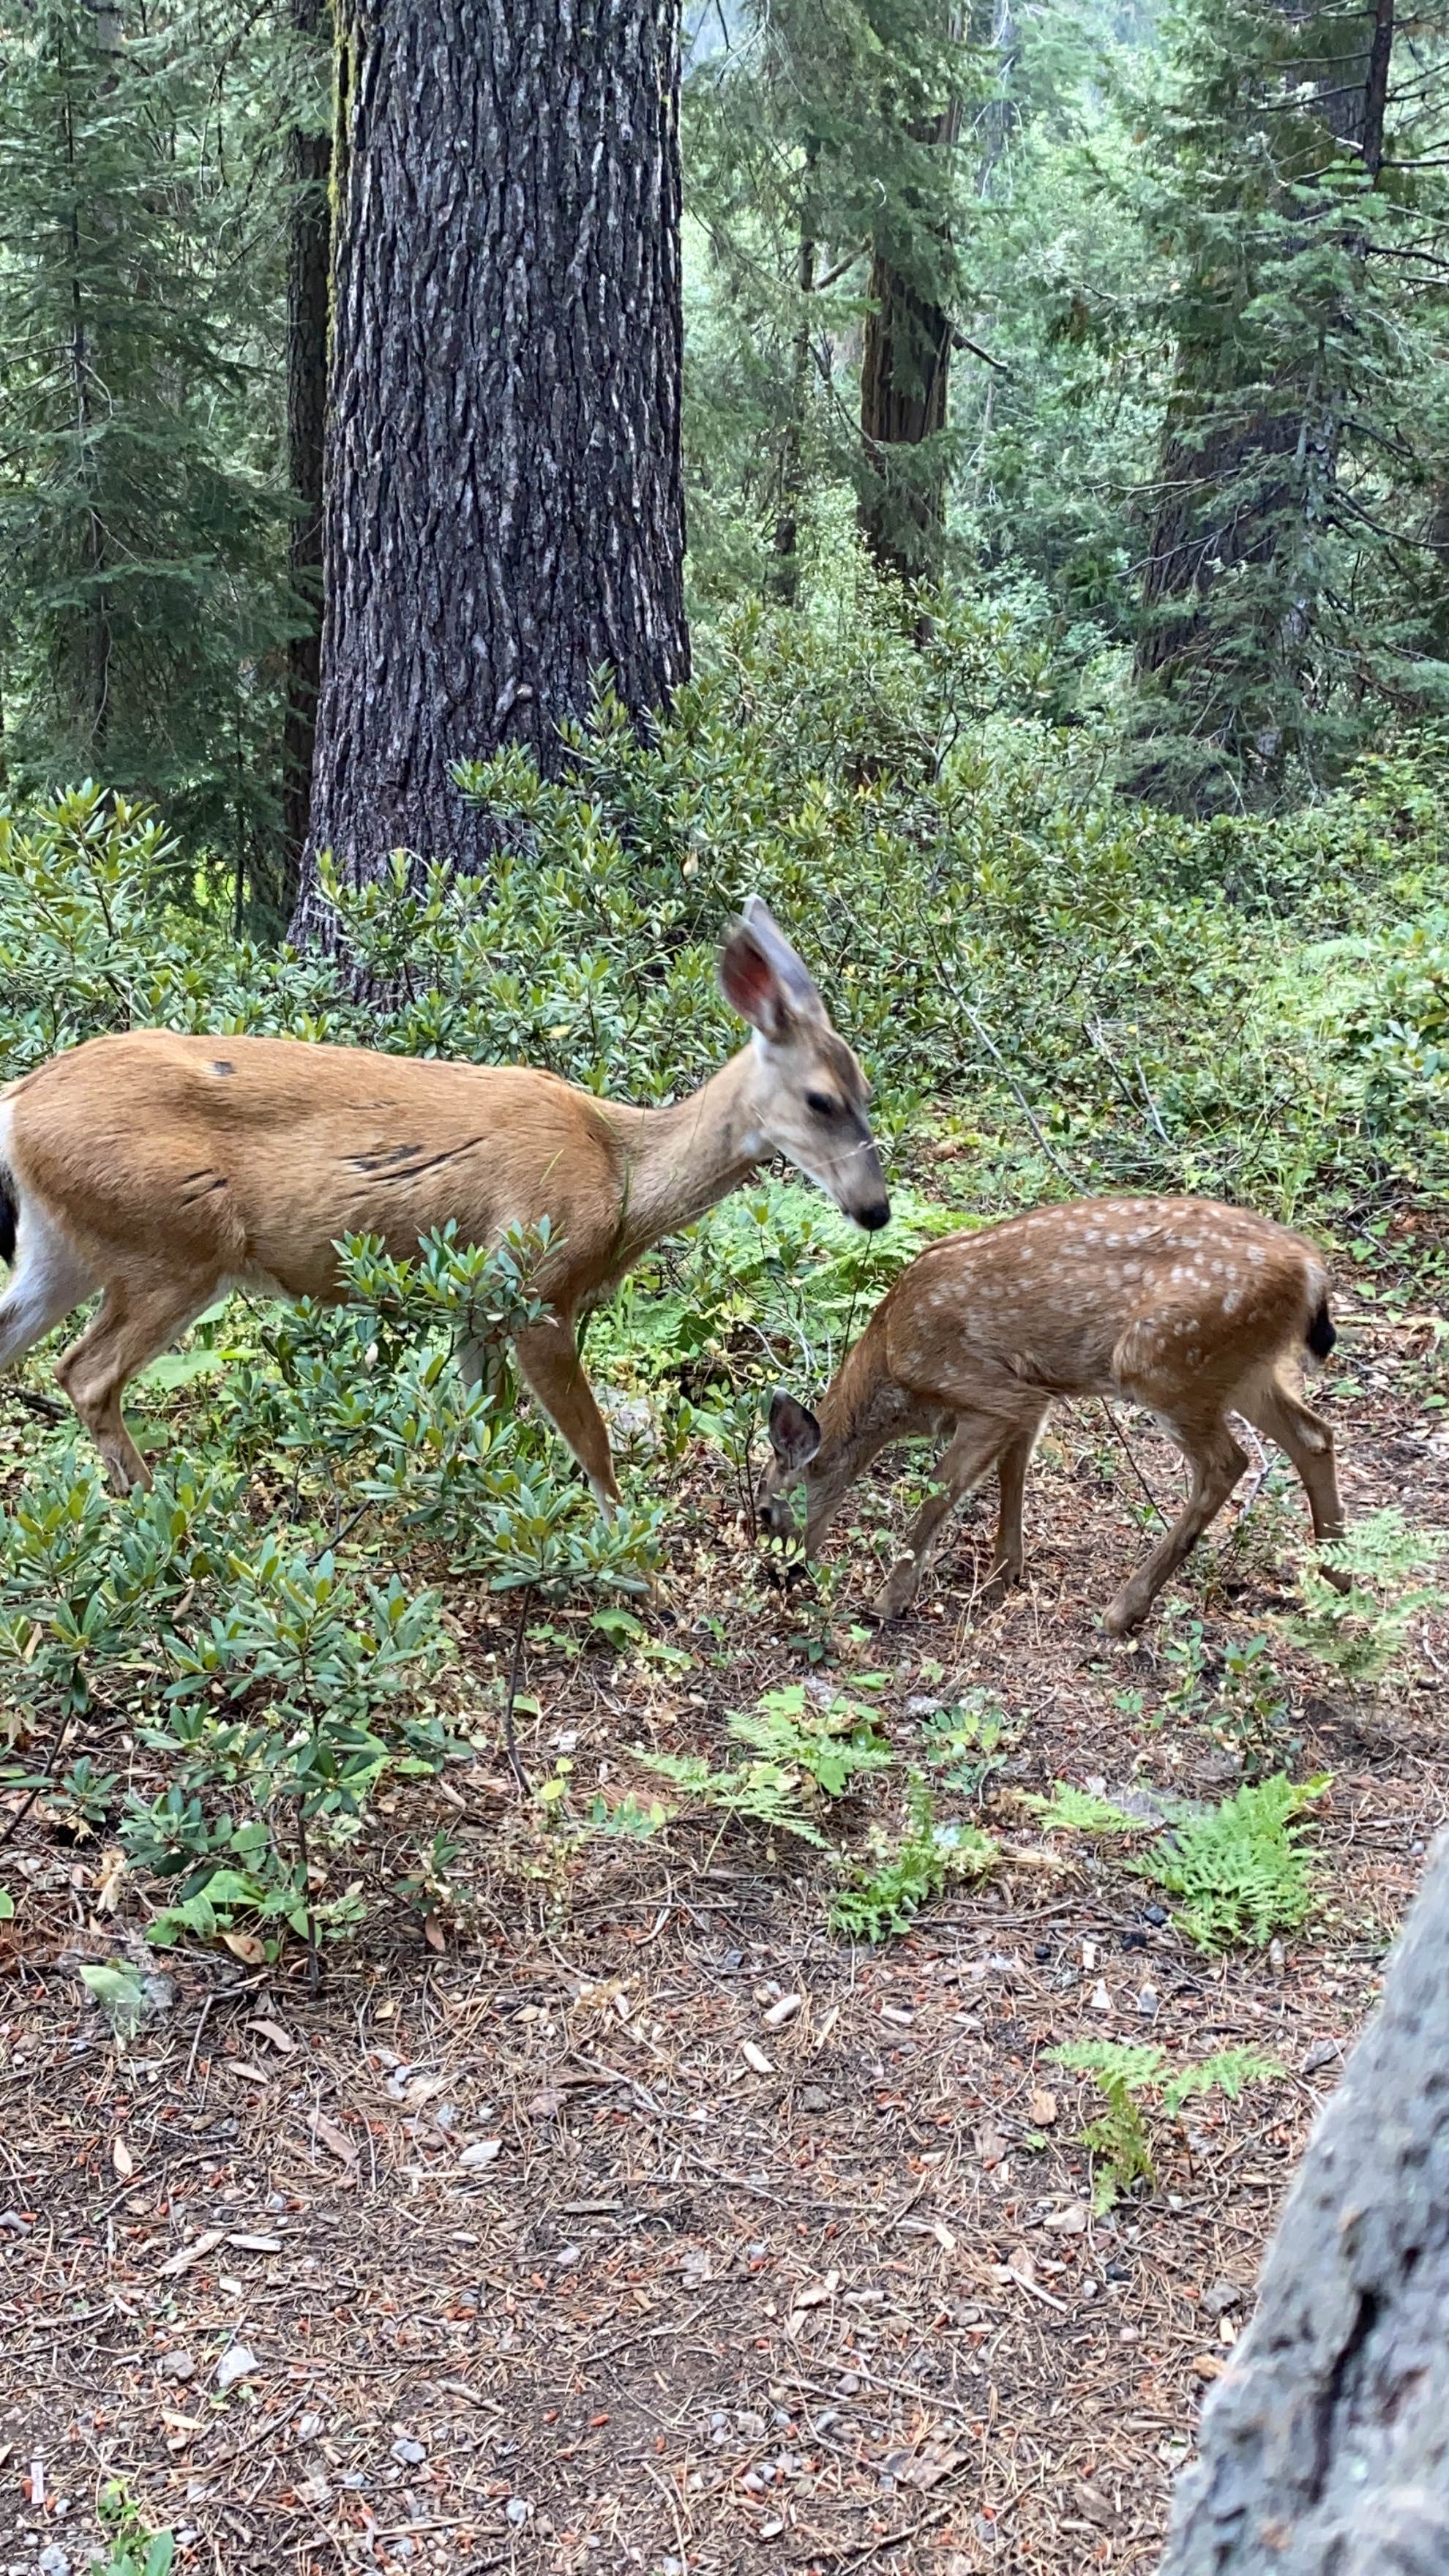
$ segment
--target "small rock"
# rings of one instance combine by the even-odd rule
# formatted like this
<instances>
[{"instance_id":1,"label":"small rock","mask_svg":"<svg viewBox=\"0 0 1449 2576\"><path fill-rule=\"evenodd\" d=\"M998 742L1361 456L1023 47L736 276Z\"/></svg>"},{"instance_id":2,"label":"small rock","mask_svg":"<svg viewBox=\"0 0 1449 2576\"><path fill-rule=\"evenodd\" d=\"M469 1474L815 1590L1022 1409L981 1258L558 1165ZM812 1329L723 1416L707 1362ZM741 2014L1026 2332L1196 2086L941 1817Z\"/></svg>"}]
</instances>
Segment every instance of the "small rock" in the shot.
<instances>
[{"instance_id":1,"label":"small rock","mask_svg":"<svg viewBox=\"0 0 1449 2576\"><path fill-rule=\"evenodd\" d=\"M1156 1989L1149 1984L1140 1990L1136 1999L1136 2008L1139 2014L1146 2018L1154 2018L1158 2010L1158 1997Z\"/></svg>"},{"instance_id":2,"label":"small rock","mask_svg":"<svg viewBox=\"0 0 1449 2576\"><path fill-rule=\"evenodd\" d=\"M254 2353L245 2344L237 2343L228 2348L221 2357L216 2370L216 2385L223 2393L256 2371L258 2366Z\"/></svg>"},{"instance_id":3,"label":"small rock","mask_svg":"<svg viewBox=\"0 0 1449 2576\"><path fill-rule=\"evenodd\" d=\"M904 1714L910 1718L925 1719L939 1714L944 1704L940 1698L927 1695L916 1694L907 1697L904 1704Z\"/></svg>"},{"instance_id":4,"label":"small rock","mask_svg":"<svg viewBox=\"0 0 1449 2576\"><path fill-rule=\"evenodd\" d=\"M179 2381L186 2381L194 2376L196 2368L194 2357L182 2348L174 2348L159 2355L156 2367L161 2374Z\"/></svg>"},{"instance_id":5,"label":"small rock","mask_svg":"<svg viewBox=\"0 0 1449 2576\"><path fill-rule=\"evenodd\" d=\"M1089 2222L1089 2212L1086 2203L1071 2202L1047 2213L1042 2222L1046 2230L1066 2235L1080 2235L1086 2232Z\"/></svg>"},{"instance_id":6,"label":"small rock","mask_svg":"<svg viewBox=\"0 0 1449 2576\"><path fill-rule=\"evenodd\" d=\"M322 2431L324 2419L320 2414L309 2412L301 2415L298 2419L296 2429L297 2437L300 2441L307 2442L316 2439Z\"/></svg>"},{"instance_id":7,"label":"small rock","mask_svg":"<svg viewBox=\"0 0 1449 2576\"><path fill-rule=\"evenodd\" d=\"M1030 2119L1035 2127L1044 2128L1054 2124L1058 2115L1058 2107L1055 2095L1047 2089L1037 2089L1031 2093L1028 2106Z\"/></svg>"},{"instance_id":8,"label":"small rock","mask_svg":"<svg viewBox=\"0 0 1449 2576\"><path fill-rule=\"evenodd\" d=\"M532 2509L529 2503L521 2497L515 2496L509 2499L505 2508L506 2519L513 2528L520 2528L527 2523Z\"/></svg>"},{"instance_id":9,"label":"small rock","mask_svg":"<svg viewBox=\"0 0 1449 2576\"><path fill-rule=\"evenodd\" d=\"M1308 2048L1301 2061L1301 2073L1308 2075L1316 2072L1343 2054L1343 2043L1339 2040L1326 2038L1313 2042Z\"/></svg>"},{"instance_id":10,"label":"small rock","mask_svg":"<svg viewBox=\"0 0 1449 2576\"><path fill-rule=\"evenodd\" d=\"M1268 1966L1273 1975L1282 1975L1286 1967L1286 1952L1282 1941L1276 1937L1269 1943L1268 1956Z\"/></svg>"},{"instance_id":11,"label":"small rock","mask_svg":"<svg viewBox=\"0 0 1449 2576\"><path fill-rule=\"evenodd\" d=\"M1220 2280L1203 2293L1200 2303L1201 2310L1208 2317L1216 2319L1244 2303L1245 2292L1241 2286L1227 2280Z\"/></svg>"},{"instance_id":12,"label":"small rock","mask_svg":"<svg viewBox=\"0 0 1449 2576\"><path fill-rule=\"evenodd\" d=\"M1167 1909L1155 1902L1143 1908L1144 1920L1155 1927L1165 1926L1169 1919Z\"/></svg>"},{"instance_id":13,"label":"small rock","mask_svg":"<svg viewBox=\"0 0 1449 2576\"><path fill-rule=\"evenodd\" d=\"M1093 1989L1089 1999L1090 2008L1100 2013L1111 2014L1114 2009L1113 2000L1105 1981L1099 1979Z\"/></svg>"},{"instance_id":14,"label":"small rock","mask_svg":"<svg viewBox=\"0 0 1449 2576\"><path fill-rule=\"evenodd\" d=\"M70 2560L65 2550L58 2543L48 2543L41 2551L36 2562L38 2576L70 2576Z\"/></svg>"},{"instance_id":15,"label":"small rock","mask_svg":"<svg viewBox=\"0 0 1449 2576\"><path fill-rule=\"evenodd\" d=\"M459 2158L460 2165L468 2169L475 2170L484 2168L492 2164L501 2154L502 2139L487 2139L473 2142L463 2148Z\"/></svg>"},{"instance_id":16,"label":"small rock","mask_svg":"<svg viewBox=\"0 0 1449 2576\"><path fill-rule=\"evenodd\" d=\"M422 2464L428 2456L425 2446L413 2437L403 2436L395 2440L391 2446L390 2456L404 2466L416 2466Z\"/></svg>"}]
</instances>

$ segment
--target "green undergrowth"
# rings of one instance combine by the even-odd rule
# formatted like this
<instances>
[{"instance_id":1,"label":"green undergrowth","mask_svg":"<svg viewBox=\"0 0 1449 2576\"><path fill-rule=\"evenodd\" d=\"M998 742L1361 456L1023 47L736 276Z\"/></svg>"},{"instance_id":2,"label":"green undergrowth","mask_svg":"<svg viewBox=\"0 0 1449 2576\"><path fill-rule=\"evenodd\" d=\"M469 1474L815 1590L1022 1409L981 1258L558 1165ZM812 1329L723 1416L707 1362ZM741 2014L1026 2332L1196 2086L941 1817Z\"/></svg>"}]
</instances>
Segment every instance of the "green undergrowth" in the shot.
<instances>
[{"instance_id":1,"label":"green undergrowth","mask_svg":"<svg viewBox=\"0 0 1449 2576\"><path fill-rule=\"evenodd\" d=\"M1190 2100L1219 2093L1229 2102L1236 2101L1249 2085L1279 2080L1286 2071L1277 2061L1246 2048L1218 2052L1204 2059L1171 2063L1165 2051L1151 2043L1086 2041L1067 2044L1051 2052L1050 2062L1091 2078L1105 2107L1081 2132L1093 2160L1094 2210L1101 2216L1139 2182L1150 2188L1157 2182L1157 2153L1143 2105L1156 2103L1167 2119L1176 2120Z\"/></svg>"},{"instance_id":2,"label":"green undergrowth","mask_svg":"<svg viewBox=\"0 0 1449 2576\"><path fill-rule=\"evenodd\" d=\"M468 1650L470 1604L492 1596L527 1624L579 1613L600 1652L667 1656L647 1596L662 1550L702 1543L688 1494L695 1460L722 1474L748 1538L763 1411L777 1382L815 1393L905 1259L933 1235L1074 1190L1218 1189L1349 1244L1372 1271L1400 1214L1433 1211L1449 1185L1449 815L1435 742L1408 740L1298 817L1189 823L1124 804L1092 723L1054 731L1017 691L992 619L956 607L920 647L885 614L834 632L751 609L724 618L702 674L644 739L605 691L557 781L512 753L462 778L502 819L502 855L486 884L399 861L382 885L335 890L340 941L330 958L236 936L227 891L146 815L90 786L0 815L0 1080L92 1034L136 1026L275 1035L549 1068L591 1089L653 1101L679 1096L741 1040L714 980L720 930L746 893L762 892L797 940L870 1077L897 1222L866 1238L805 1186L765 1173L647 1259L590 1328L587 1364L616 1420L626 1508L604 1524L550 1433L511 1400L508 1335L540 1310L533 1282L548 1226L480 1252L444 1230L406 1263L352 1243L345 1306L283 1310L234 1298L143 1373L130 1412L158 1472L154 1492L112 1503L36 1352L0 1400L0 1621L12 1779L70 1840L118 1838L156 1936L318 1949L366 1920L378 1810L500 1743L510 1682ZM962 1868L989 1865L972 1807L1007 1749L1001 1713L966 1699L924 1729L899 1809L876 1721L766 1688L718 1752L657 1752L659 1796L594 1795L563 1768L525 1793L538 1831L648 1837L674 1816L833 1846L835 1920L868 1939L903 1922ZM1303 1578L1302 1637L1347 1689L1366 1689L1411 1645L1431 1569L1384 1529L1340 1597ZM1289 1811L1239 1887L1238 1853L1171 1838L1183 1925L1193 1938L1257 1938L1303 1897ZM428 1916L456 1876L434 1818L389 1836L396 1903ZM1234 1706L1269 1777L1283 1769L1275 1678L1246 1648ZM778 1678L833 1657L829 1568L790 1629ZM459 1342L496 1343L502 1383L470 1396L453 1361ZM1082 1829L1060 1792L1043 1831Z\"/></svg>"}]
</instances>

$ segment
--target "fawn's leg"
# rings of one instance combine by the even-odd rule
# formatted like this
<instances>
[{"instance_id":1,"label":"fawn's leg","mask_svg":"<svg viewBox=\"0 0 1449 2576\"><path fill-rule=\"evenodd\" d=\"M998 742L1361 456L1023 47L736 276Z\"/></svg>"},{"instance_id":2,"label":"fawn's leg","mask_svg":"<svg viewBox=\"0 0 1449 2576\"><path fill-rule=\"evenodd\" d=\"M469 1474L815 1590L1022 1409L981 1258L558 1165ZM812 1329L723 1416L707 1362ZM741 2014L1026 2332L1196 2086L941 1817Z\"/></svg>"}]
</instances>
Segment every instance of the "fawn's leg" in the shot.
<instances>
[{"instance_id":1,"label":"fawn's leg","mask_svg":"<svg viewBox=\"0 0 1449 2576\"><path fill-rule=\"evenodd\" d=\"M875 1605L875 1615L886 1622L900 1617L913 1599L933 1540L950 1512L989 1469L1011 1437L1010 1429L998 1420L976 1414L963 1417L953 1439L938 1462L934 1477L940 1489L927 1499L906 1538L906 1554L896 1562Z\"/></svg>"},{"instance_id":2,"label":"fawn's leg","mask_svg":"<svg viewBox=\"0 0 1449 2576\"><path fill-rule=\"evenodd\" d=\"M1003 1589L1020 1581L1024 1564L1022 1513L1025 1480L1046 1408L1002 1450L998 1460L999 1512L996 1544L996 1561L990 1580L992 1585Z\"/></svg>"},{"instance_id":3,"label":"fawn's leg","mask_svg":"<svg viewBox=\"0 0 1449 2576\"><path fill-rule=\"evenodd\" d=\"M121 1397L130 1378L176 1337L186 1324L218 1292L221 1282L213 1281L201 1292L194 1281L165 1280L108 1285L95 1319L57 1363L56 1377L99 1449L111 1491L122 1495L136 1485L150 1487L152 1477L125 1424Z\"/></svg>"},{"instance_id":4,"label":"fawn's leg","mask_svg":"<svg viewBox=\"0 0 1449 2576\"><path fill-rule=\"evenodd\" d=\"M516 1336L514 1347L519 1370L538 1403L584 1471L597 1502L606 1513L620 1501L607 1432L579 1359L571 1318L559 1316Z\"/></svg>"},{"instance_id":5,"label":"fawn's leg","mask_svg":"<svg viewBox=\"0 0 1449 2576\"><path fill-rule=\"evenodd\" d=\"M1254 1427L1277 1443L1290 1458L1307 1495L1315 1538L1322 1544L1332 1542L1343 1534L1344 1516L1337 1485L1332 1433L1320 1417L1275 1375L1237 1393L1235 1403ZM1325 1567L1326 1576L1338 1589L1347 1590L1351 1579L1339 1569Z\"/></svg>"},{"instance_id":6,"label":"fawn's leg","mask_svg":"<svg viewBox=\"0 0 1449 2576\"><path fill-rule=\"evenodd\" d=\"M1220 1417L1212 1423L1174 1421L1169 1427L1192 1466L1192 1485L1187 1504L1176 1522L1113 1601L1103 1621L1108 1634L1118 1635L1141 1623L1164 1584L1179 1567L1229 1495L1249 1460Z\"/></svg>"}]
</instances>

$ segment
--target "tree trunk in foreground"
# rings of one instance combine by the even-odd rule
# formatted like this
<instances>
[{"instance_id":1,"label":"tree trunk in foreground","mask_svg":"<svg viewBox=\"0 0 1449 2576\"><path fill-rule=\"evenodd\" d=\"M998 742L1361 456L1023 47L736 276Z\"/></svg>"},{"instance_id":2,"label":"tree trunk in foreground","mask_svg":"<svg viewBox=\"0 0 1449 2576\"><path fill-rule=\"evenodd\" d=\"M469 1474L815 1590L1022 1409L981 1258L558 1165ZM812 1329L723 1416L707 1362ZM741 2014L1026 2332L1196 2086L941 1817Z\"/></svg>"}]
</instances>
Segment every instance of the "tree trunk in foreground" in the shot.
<instances>
[{"instance_id":1,"label":"tree trunk in foreground","mask_svg":"<svg viewBox=\"0 0 1449 2576\"><path fill-rule=\"evenodd\" d=\"M297 123L288 134L287 173L291 192L287 289L287 451L289 487L300 506L289 533L289 569L299 612L312 611L312 623L289 640L283 751L283 903L289 912L295 900L308 833L321 654L323 473L326 404L331 135ZM291 0L291 24L300 55L316 46L326 26L326 0Z\"/></svg>"},{"instance_id":2,"label":"tree trunk in foreground","mask_svg":"<svg viewBox=\"0 0 1449 2576\"><path fill-rule=\"evenodd\" d=\"M1383 1999L1312 2139L1263 2271L1257 2312L1204 2411L1198 2462L1182 2476L1162 2576L1441 2576L1449 2563L1449 1837L1442 1837L1390 1968Z\"/></svg>"},{"instance_id":3,"label":"tree trunk in foreground","mask_svg":"<svg viewBox=\"0 0 1449 2576\"><path fill-rule=\"evenodd\" d=\"M631 710L657 708L688 671L682 590L681 349L678 0L338 0L339 78L321 686L310 833L297 933L328 936L315 860L328 847L347 878L377 877L395 847L483 870L496 843L489 818L466 803L451 778L453 763L519 743L557 772L559 719L586 713L594 670L606 663Z\"/></svg>"}]
</instances>

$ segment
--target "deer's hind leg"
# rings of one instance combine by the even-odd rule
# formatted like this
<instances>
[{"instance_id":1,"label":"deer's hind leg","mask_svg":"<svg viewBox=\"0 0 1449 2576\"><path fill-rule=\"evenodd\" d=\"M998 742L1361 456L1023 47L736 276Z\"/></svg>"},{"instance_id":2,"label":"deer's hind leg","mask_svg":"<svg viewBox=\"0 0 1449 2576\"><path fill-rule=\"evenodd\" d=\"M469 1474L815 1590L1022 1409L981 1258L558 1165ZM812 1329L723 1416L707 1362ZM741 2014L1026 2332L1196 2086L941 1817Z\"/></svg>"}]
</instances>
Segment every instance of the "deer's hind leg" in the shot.
<instances>
[{"instance_id":1,"label":"deer's hind leg","mask_svg":"<svg viewBox=\"0 0 1449 2576\"><path fill-rule=\"evenodd\" d=\"M1108 1634L1122 1634L1142 1623L1161 1589L1181 1565L1230 1494L1248 1464L1247 1454L1229 1431L1223 1417L1204 1420L1169 1417L1167 1426L1191 1465L1192 1483L1188 1501L1179 1517L1111 1604L1103 1622Z\"/></svg>"},{"instance_id":2,"label":"deer's hind leg","mask_svg":"<svg viewBox=\"0 0 1449 2576\"><path fill-rule=\"evenodd\" d=\"M875 1605L875 1615L884 1622L901 1617L915 1596L931 1548L943 1522L1009 1445L1014 1445L1015 1425L978 1413L967 1413L959 1418L957 1431L934 1471L937 1489L926 1501L906 1537L906 1552L895 1564Z\"/></svg>"}]
</instances>

